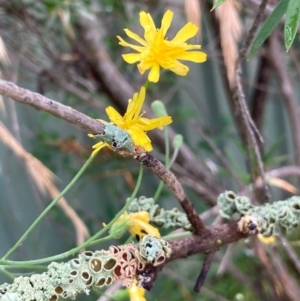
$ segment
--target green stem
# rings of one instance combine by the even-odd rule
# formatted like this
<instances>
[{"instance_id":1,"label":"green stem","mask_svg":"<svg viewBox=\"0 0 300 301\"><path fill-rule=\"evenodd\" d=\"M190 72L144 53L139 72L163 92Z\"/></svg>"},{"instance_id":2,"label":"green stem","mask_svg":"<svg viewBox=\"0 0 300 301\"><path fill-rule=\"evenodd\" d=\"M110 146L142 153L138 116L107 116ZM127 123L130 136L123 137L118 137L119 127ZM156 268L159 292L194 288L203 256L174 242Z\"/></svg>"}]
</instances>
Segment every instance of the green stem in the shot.
<instances>
[{"instance_id":1,"label":"green stem","mask_svg":"<svg viewBox=\"0 0 300 301\"><path fill-rule=\"evenodd\" d=\"M169 158L170 154L170 150L168 134L168 129L166 126L164 129L165 151L165 165L168 170L171 166L170 160ZM153 198L155 202L157 201L160 195L164 185L163 181L160 181L160 182L155 193ZM173 165L174 160L175 162L176 156L174 159L174 155L178 156L177 155L178 153L178 149L175 149L175 150L171 161Z\"/></svg>"},{"instance_id":2,"label":"green stem","mask_svg":"<svg viewBox=\"0 0 300 301\"><path fill-rule=\"evenodd\" d=\"M38 270L45 270L43 271L47 270L47 266L45 265L27 265L28 264L21 266L22 265L18 266L7 266L6 269L21 269ZM3 266L5 266L4 264Z\"/></svg>"},{"instance_id":3,"label":"green stem","mask_svg":"<svg viewBox=\"0 0 300 301\"><path fill-rule=\"evenodd\" d=\"M77 252L84 248L106 240L113 237L108 236L98 240L96 238L108 231L113 224L127 209L130 205L133 200L136 196L142 180L143 170L143 165L141 164L138 178L137 183L133 192L129 200L121 210L109 224L81 245L70 250L66 252L53 256L41 259L36 260L24 261L12 261L0 260L0 265L11 266L19 266L28 264L32 265L36 264L40 264L48 262L60 260L68 257L73 255Z\"/></svg>"},{"instance_id":4,"label":"green stem","mask_svg":"<svg viewBox=\"0 0 300 301\"><path fill-rule=\"evenodd\" d=\"M4 267L0 267L0 272L2 273L10 279L14 279L15 278L13 274L7 271L6 271Z\"/></svg>"},{"instance_id":5,"label":"green stem","mask_svg":"<svg viewBox=\"0 0 300 301\"><path fill-rule=\"evenodd\" d=\"M144 86L147 91L148 86L149 88L150 83L148 79L147 80L143 86Z\"/></svg>"},{"instance_id":6,"label":"green stem","mask_svg":"<svg viewBox=\"0 0 300 301\"><path fill-rule=\"evenodd\" d=\"M25 240L30 233L41 220L57 203L64 194L72 187L92 161L93 157L90 156L89 158L75 176L72 180L60 194L51 202L48 206L38 217L32 224L25 232L12 248L3 256L2 260L6 260L9 256L13 254L13 253Z\"/></svg>"},{"instance_id":7,"label":"green stem","mask_svg":"<svg viewBox=\"0 0 300 301\"><path fill-rule=\"evenodd\" d=\"M130 198L126 203L124 207L119 212L112 221L108 224L100 231L90 238L84 243L85 247L90 245L88 244L93 241L100 236L110 229L111 227L115 222L127 209L130 205L133 200L136 196L140 186L142 180L143 172L143 166L141 163L140 168L137 183L133 192Z\"/></svg>"}]
</instances>

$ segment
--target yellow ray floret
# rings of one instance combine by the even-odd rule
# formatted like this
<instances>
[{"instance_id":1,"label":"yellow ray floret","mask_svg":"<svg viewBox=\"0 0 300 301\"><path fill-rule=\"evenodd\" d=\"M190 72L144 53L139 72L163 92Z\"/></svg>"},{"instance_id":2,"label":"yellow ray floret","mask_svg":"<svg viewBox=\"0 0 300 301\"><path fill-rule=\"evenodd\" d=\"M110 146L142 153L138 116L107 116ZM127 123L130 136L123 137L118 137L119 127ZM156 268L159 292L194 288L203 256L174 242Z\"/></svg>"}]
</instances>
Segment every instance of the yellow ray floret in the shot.
<instances>
[{"instance_id":1,"label":"yellow ray floret","mask_svg":"<svg viewBox=\"0 0 300 301\"><path fill-rule=\"evenodd\" d=\"M137 286L137 281L135 280L132 286L129 290L129 293L130 301L146 301L145 296L144 298L145 292L145 290L141 287Z\"/></svg>"},{"instance_id":2,"label":"yellow ray floret","mask_svg":"<svg viewBox=\"0 0 300 301\"><path fill-rule=\"evenodd\" d=\"M157 118L149 119L142 116L146 113L141 111L145 98L146 89L142 87L139 93L134 93L133 98L128 101L128 106L126 112L123 116L118 113L114 108L110 106L106 108L106 112L112 124L114 124L127 131L130 135L133 141L135 146L143 147L147 152L153 150L150 138L148 137L147 132L156 128L161 129L172 122L172 118L169 116L162 116ZM104 142L99 142L93 146L94 152L93 150L92 157L102 148L107 146L111 148L109 144ZM95 135L89 134L90 138Z\"/></svg>"},{"instance_id":3,"label":"yellow ray floret","mask_svg":"<svg viewBox=\"0 0 300 301\"><path fill-rule=\"evenodd\" d=\"M116 224L122 222L126 221L125 222L130 233L134 236L139 240L140 240L146 235L152 235L156 237L160 237L160 234L157 228L153 227L149 222L150 222L150 218L149 213L145 211L140 211L142 212L131 213L129 214L126 212L123 214L121 216L116 222Z\"/></svg>"},{"instance_id":4,"label":"yellow ray floret","mask_svg":"<svg viewBox=\"0 0 300 301\"><path fill-rule=\"evenodd\" d=\"M173 18L173 12L169 10L164 15L161 24L161 28L157 29L152 18L149 13L143 12L140 13L140 23L144 30L144 39L128 29L124 29L126 35L141 45L132 44L127 42L119 36L117 36L120 45L131 48L138 52L123 55L123 59L128 63L131 64L139 62L138 67L141 74L150 69L148 80L152 82L158 82L160 75L160 68L170 70L179 75L184 76L188 73L189 69L187 66L178 61L181 60L191 61L197 63L201 63L205 61L207 56L204 52L196 51L189 52L192 50L200 49L201 45L190 45L185 42L195 36L198 30L198 27L190 22L185 25L176 35L172 40L167 40L166 35Z\"/></svg>"}]
</instances>

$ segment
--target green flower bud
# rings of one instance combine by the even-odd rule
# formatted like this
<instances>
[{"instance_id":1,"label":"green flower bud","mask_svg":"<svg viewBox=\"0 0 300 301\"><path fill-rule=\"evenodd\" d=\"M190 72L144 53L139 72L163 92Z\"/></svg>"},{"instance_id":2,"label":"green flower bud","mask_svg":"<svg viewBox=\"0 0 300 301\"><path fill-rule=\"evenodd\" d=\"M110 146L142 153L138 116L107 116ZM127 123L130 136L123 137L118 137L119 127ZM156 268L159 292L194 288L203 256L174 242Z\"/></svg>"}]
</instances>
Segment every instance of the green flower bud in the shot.
<instances>
[{"instance_id":1,"label":"green flower bud","mask_svg":"<svg viewBox=\"0 0 300 301\"><path fill-rule=\"evenodd\" d=\"M153 112L156 117L166 116L168 115L165 106L162 101L158 100L156 100L152 102L151 107Z\"/></svg>"},{"instance_id":2,"label":"green flower bud","mask_svg":"<svg viewBox=\"0 0 300 301\"><path fill-rule=\"evenodd\" d=\"M121 220L114 223L110 229L109 232L110 235L115 238L118 239L123 236L123 235L128 228L129 222L127 218L122 218Z\"/></svg>"},{"instance_id":3,"label":"green flower bud","mask_svg":"<svg viewBox=\"0 0 300 301\"><path fill-rule=\"evenodd\" d=\"M178 149L182 146L183 142L183 136L180 134L176 134L174 137L173 142L173 146L174 148L178 148Z\"/></svg>"}]
</instances>

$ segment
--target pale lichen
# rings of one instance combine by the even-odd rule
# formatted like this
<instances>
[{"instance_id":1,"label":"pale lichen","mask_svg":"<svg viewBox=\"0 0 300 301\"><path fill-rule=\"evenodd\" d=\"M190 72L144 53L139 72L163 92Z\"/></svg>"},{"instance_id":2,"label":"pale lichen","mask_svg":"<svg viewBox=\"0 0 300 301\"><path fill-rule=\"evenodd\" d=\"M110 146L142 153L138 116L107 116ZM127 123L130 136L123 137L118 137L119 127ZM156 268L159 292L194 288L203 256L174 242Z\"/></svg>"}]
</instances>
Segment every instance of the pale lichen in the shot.
<instances>
[{"instance_id":1,"label":"pale lichen","mask_svg":"<svg viewBox=\"0 0 300 301\"><path fill-rule=\"evenodd\" d=\"M238 213L242 216L238 225L240 231L246 233L254 234L259 233L265 236L270 236L279 233L282 228L289 231L299 226L300 222L300 196L294 196L286 200L269 203L264 204L260 206L254 206L251 202L249 198L242 196L237 196L233 191L227 191L218 197L218 204L221 208L220 215L225 218L230 218L233 214Z\"/></svg>"},{"instance_id":2,"label":"pale lichen","mask_svg":"<svg viewBox=\"0 0 300 301\"><path fill-rule=\"evenodd\" d=\"M119 280L127 287L131 286L138 273L144 269L146 265L151 265L155 266L163 263L171 253L170 245L163 239L146 235L138 246L132 244L121 246L112 246L107 250L102 250L93 252L89 251L84 252L77 257L65 263L58 263L54 262L49 265L47 272L40 274L34 274L29 277L25 277L21 276L14 279L13 283L9 284L5 283L0 286L0 301L27 301L31 300L42 301L55 301L61 298L66 298L75 299L78 293L82 293L89 294L91 287L100 288L111 285L114 281Z\"/></svg>"},{"instance_id":3,"label":"pale lichen","mask_svg":"<svg viewBox=\"0 0 300 301\"><path fill-rule=\"evenodd\" d=\"M157 204L155 204L154 198L147 198L143 196L133 200L130 205L128 209L127 208L128 213L133 213L143 211L149 212L150 219L150 223L154 226L159 228L163 227L164 228L182 228L189 231L193 231L191 225L185 213L181 212L178 208L174 208L171 210L166 210L162 208Z\"/></svg>"}]
</instances>

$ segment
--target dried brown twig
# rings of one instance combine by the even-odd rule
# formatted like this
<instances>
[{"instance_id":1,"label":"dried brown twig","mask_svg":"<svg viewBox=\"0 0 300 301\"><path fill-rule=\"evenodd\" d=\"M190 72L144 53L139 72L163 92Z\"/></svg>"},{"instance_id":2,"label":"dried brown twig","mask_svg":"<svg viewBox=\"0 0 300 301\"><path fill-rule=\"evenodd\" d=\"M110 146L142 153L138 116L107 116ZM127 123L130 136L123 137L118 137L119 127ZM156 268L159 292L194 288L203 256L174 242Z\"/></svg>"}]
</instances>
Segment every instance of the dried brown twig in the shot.
<instances>
[{"instance_id":1,"label":"dried brown twig","mask_svg":"<svg viewBox=\"0 0 300 301\"><path fill-rule=\"evenodd\" d=\"M11 82L0 79L0 93L1 95L9 97L14 100L31 106L39 110L45 111L55 116L65 120L79 127L88 132L93 133L103 134L105 126L100 122L87 116L84 114L68 106L62 104L39 94L20 87L16 85Z\"/></svg>"},{"instance_id":2,"label":"dried brown twig","mask_svg":"<svg viewBox=\"0 0 300 301\"><path fill-rule=\"evenodd\" d=\"M268 187L266 181L265 174L260 152L258 145L258 141L263 142L262 138L251 117L246 104L245 95L243 91L242 82L242 78L241 61L246 57L246 53L252 42L256 31L263 15L264 10L269 0L263 0L258 10L257 14L241 49L239 53L239 57L236 64L235 83L235 90L236 107L241 115L246 136L250 141L255 153L261 177L262 178L265 191L265 196L268 200L269 194ZM254 180L256 175L253 175ZM251 156L249 160L251 163Z\"/></svg>"},{"instance_id":3,"label":"dried brown twig","mask_svg":"<svg viewBox=\"0 0 300 301\"><path fill-rule=\"evenodd\" d=\"M172 190L179 201L181 206L185 212L193 228L193 233L196 235L200 235L205 229L205 227L197 212L194 207L192 202L188 198L185 193L180 183L172 172L165 168L165 166L158 160L151 155L147 153L143 153L135 158L143 164L153 171L166 185L168 187Z\"/></svg>"}]
</instances>

